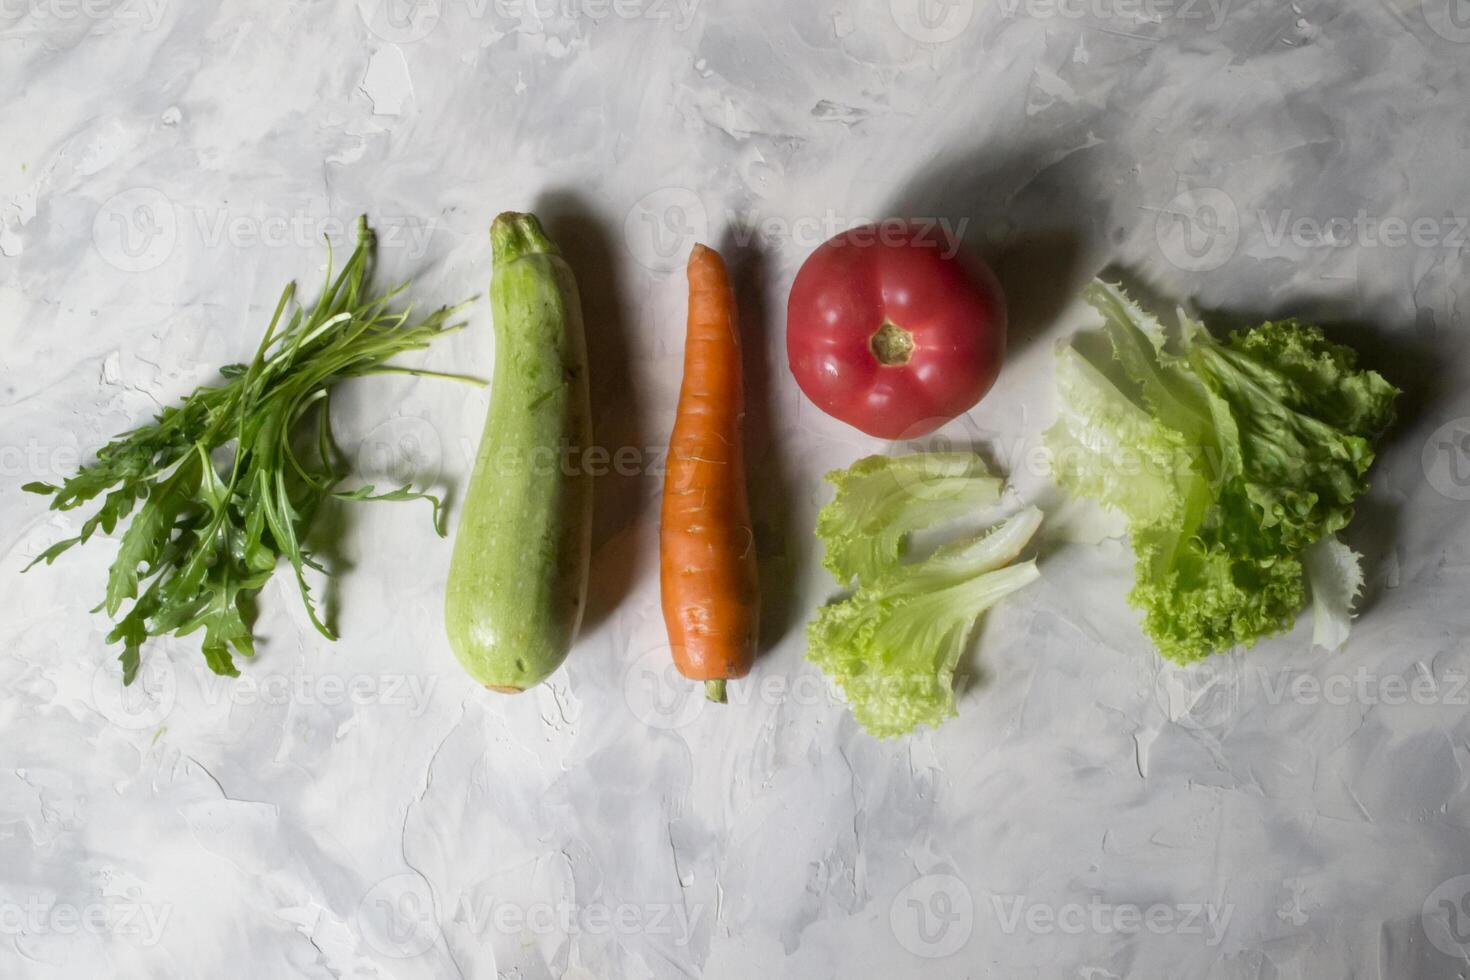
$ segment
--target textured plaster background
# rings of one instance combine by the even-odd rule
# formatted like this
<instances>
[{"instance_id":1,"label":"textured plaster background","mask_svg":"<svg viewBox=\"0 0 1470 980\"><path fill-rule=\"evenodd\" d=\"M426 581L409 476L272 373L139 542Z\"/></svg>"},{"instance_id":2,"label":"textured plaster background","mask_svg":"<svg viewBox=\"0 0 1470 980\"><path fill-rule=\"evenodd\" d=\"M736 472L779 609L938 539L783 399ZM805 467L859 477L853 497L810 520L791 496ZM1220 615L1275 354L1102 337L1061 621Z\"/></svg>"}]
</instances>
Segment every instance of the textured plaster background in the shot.
<instances>
[{"instance_id":1,"label":"textured plaster background","mask_svg":"<svg viewBox=\"0 0 1470 980\"><path fill-rule=\"evenodd\" d=\"M1434 978L1462 976L1470 949L1470 652L1470 403L1464 270L1470 210L1470 7L1459 0L744 0L389 0L201 3L178 0L0 0L0 946L0 978L625 978ZM513 699L478 690L451 659L438 614L449 552L417 506L364 506L339 519L338 644L317 637L283 575L261 597L262 653L233 684L206 674L194 638L154 644L139 687L122 694L96 605L111 547L99 543L21 578L22 564L77 524L17 487L66 475L91 449L251 352L283 282L311 283L358 213L374 217L384 278L412 275L422 305L485 292L489 220L502 209L536 209L575 265L587 311L598 441L625 463L599 480L592 602L581 643L548 685ZM1056 499L1030 453L1050 415L1050 348L1087 320L1069 297L1107 265L1211 311L1319 317L1409 392L1349 541L1367 556L1365 609L1343 654L1310 649L1310 627L1185 671L1162 665L1125 604L1131 554ZM956 720L937 731L882 744L862 734L803 658L802 623L831 592L810 532L826 469L884 449L805 404L784 368L784 295L804 254L834 231L889 213L946 220L995 263L1013 303L1012 359L987 400L924 445L981 444L1050 514L1039 581L985 620ZM684 255L697 238L725 247L736 270L751 357L749 437L769 649L727 710L691 698L666 667L655 575L658 471L680 376ZM460 385L404 379L344 391L336 434L368 475L421 475L462 488L488 396ZM484 300L426 363L488 375L494 349Z\"/></svg>"}]
</instances>

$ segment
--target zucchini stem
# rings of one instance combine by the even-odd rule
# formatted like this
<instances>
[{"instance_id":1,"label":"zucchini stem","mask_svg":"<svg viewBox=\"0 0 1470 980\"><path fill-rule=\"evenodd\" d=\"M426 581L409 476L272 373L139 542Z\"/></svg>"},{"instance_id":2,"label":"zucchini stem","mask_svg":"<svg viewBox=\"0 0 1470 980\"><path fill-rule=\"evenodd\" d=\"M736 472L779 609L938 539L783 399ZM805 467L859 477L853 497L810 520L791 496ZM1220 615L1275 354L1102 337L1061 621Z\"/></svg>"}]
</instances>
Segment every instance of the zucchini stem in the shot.
<instances>
[{"instance_id":1,"label":"zucchini stem","mask_svg":"<svg viewBox=\"0 0 1470 980\"><path fill-rule=\"evenodd\" d=\"M528 255L537 254L560 255L559 250L546 234L535 215L513 212L504 212L496 217L492 223L490 231L493 264L498 267Z\"/></svg>"}]
</instances>

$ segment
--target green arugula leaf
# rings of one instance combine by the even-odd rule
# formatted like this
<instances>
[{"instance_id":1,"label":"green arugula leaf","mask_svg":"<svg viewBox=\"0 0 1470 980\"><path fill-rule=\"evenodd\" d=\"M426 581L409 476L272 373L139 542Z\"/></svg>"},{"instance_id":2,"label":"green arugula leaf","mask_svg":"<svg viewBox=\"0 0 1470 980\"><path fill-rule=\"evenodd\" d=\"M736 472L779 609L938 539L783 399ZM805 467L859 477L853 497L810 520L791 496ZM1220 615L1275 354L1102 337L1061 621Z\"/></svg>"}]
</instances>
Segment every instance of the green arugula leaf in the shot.
<instances>
[{"instance_id":1,"label":"green arugula leaf","mask_svg":"<svg viewBox=\"0 0 1470 980\"><path fill-rule=\"evenodd\" d=\"M326 571L304 547L315 517L326 501L430 501L435 532L444 535L443 504L438 497L408 485L380 494L370 485L344 489L345 471L331 441L330 392L342 380L384 373L403 373L480 383L477 379L387 364L396 355L426 348L435 339L463 325L450 322L461 307L441 308L415 321L411 309L390 309L403 286L375 296L368 289L375 243L365 219L358 220L356 249L335 276L330 258L322 294L312 307L294 307L295 284L285 287L252 361L220 367L220 386L202 386L158 414L152 423L121 434L97 451L96 459L59 485L28 483L22 489L51 497L51 510L66 511L102 499L74 536L47 547L27 567L52 562L70 548L126 523L101 606L115 622L106 642L120 644L124 683L132 684L140 667L142 647L152 636L202 634L201 649L209 668L219 675L238 676L234 656L254 657L253 601L283 559L291 566L311 623L327 638L336 639L312 596L305 570Z\"/></svg>"}]
</instances>

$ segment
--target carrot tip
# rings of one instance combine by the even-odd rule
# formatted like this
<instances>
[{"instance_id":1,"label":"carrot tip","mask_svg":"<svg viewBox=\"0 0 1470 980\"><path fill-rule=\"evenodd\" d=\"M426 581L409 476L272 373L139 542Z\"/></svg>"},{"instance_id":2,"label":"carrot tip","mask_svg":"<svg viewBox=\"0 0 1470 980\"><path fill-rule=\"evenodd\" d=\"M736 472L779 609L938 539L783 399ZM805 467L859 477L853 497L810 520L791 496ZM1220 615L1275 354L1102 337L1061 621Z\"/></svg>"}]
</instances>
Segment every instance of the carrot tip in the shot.
<instances>
[{"instance_id":1,"label":"carrot tip","mask_svg":"<svg viewBox=\"0 0 1470 980\"><path fill-rule=\"evenodd\" d=\"M726 680L724 678L707 680L705 684L706 697L710 701L717 703L727 703L726 686Z\"/></svg>"}]
</instances>

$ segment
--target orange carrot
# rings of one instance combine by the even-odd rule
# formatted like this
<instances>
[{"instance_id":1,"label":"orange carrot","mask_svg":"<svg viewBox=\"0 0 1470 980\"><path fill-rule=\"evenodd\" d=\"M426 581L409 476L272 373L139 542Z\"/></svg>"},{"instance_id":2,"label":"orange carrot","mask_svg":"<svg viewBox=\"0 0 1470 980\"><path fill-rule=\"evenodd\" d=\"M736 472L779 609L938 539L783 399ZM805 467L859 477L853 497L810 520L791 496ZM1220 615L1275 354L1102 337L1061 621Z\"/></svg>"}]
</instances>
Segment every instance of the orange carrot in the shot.
<instances>
[{"instance_id":1,"label":"orange carrot","mask_svg":"<svg viewBox=\"0 0 1470 980\"><path fill-rule=\"evenodd\" d=\"M743 397L740 344L734 296L723 260L716 251L696 243L688 263L689 303L683 380L668 454L661 511L660 568L662 605L676 668L686 677L705 681L710 700L725 701L725 680L746 676L754 658L758 618L755 549L745 483L742 441Z\"/></svg>"}]
</instances>

